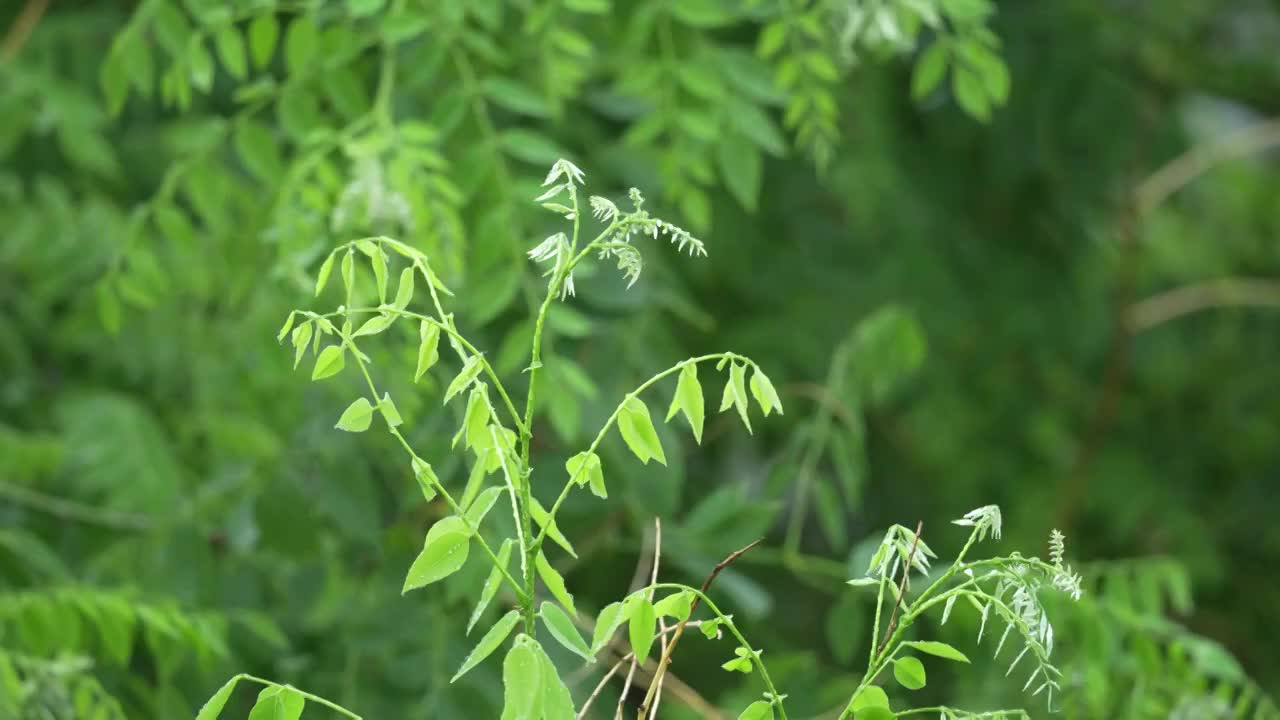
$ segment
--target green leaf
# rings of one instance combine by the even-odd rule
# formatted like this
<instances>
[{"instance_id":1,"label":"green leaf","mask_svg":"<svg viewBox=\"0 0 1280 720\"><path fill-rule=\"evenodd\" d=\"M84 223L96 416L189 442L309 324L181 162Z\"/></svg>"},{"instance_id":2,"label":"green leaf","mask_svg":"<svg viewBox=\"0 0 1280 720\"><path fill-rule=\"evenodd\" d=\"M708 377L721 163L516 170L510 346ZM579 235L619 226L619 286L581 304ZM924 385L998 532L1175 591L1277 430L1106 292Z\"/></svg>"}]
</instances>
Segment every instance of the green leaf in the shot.
<instances>
[{"instance_id":1,"label":"green leaf","mask_svg":"<svg viewBox=\"0 0 1280 720\"><path fill-rule=\"evenodd\" d=\"M499 75L489 75L483 83L483 92L489 100L506 109L516 113L536 117L545 118L551 116L551 107L540 93L526 85L510 78Z\"/></svg>"},{"instance_id":2,"label":"green leaf","mask_svg":"<svg viewBox=\"0 0 1280 720\"><path fill-rule=\"evenodd\" d=\"M700 445L703 429L705 412L703 391L697 376L696 363L688 362L681 369L675 395L666 417L667 423L673 418L677 411L683 412L689 423L696 440Z\"/></svg>"},{"instance_id":3,"label":"green leaf","mask_svg":"<svg viewBox=\"0 0 1280 720\"><path fill-rule=\"evenodd\" d=\"M914 68L911 83L911 93L913 98L920 100L935 90L940 84L945 76L949 57L947 44L943 41L936 41L921 54Z\"/></svg>"},{"instance_id":4,"label":"green leaf","mask_svg":"<svg viewBox=\"0 0 1280 720\"><path fill-rule=\"evenodd\" d=\"M314 295L317 297L327 284L332 271L335 253L330 253L322 264L318 272L315 286Z\"/></svg>"},{"instance_id":5,"label":"green leaf","mask_svg":"<svg viewBox=\"0 0 1280 720\"><path fill-rule=\"evenodd\" d=\"M414 379L416 383L439 359L438 346L440 334L440 327L423 319L420 326L420 343Z\"/></svg>"},{"instance_id":6,"label":"green leaf","mask_svg":"<svg viewBox=\"0 0 1280 720\"><path fill-rule=\"evenodd\" d=\"M686 621L690 615L693 595L687 591L680 591L669 595L654 605L655 613L659 616L666 616L673 617L680 621Z\"/></svg>"},{"instance_id":7,"label":"green leaf","mask_svg":"<svg viewBox=\"0 0 1280 720\"><path fill-rule=\"evenodd\" d=\"M728 5L720 0L681 0L668 6L669 10L676 19L683 24L693 27L706 29L722 27L736 21L736 14L730 9Z\"/></svg>"},{"instance_id":8,"label":"green leaf","mask_svg":"<svg viewBox=\"0 0 1280 720\"><path fill-rule=\"evenodd\" d=\"M981 79L972 71L963 67L956 67L952 75L952 88L958 103L965 112L976 119L985 122L990 118L990 102Z\"/></svg>"},{"instance_id":9,"label":"green leaf","mask_svg":"<svg viewBox=\"0 0 1280 720\"><path fill-rule=\"evenodd\" d=\"M476 383L470 392L462 426L452 442L455 447L461 436L465 435L467 449L475 446L486 447L490 446L492 441L489 434L488 425L491 416L489 408L488 396L483 383Z\"/></svg>"},{"instance_id":10,"label":"green leaf","mask_svg":"<svg viewBox=\"0 0 1280 720\"><path fill-rule=\"evenodd\" d=\"M367 398L360 397L349 405L336 424L336 428L351 432L363 432L369 428L372 420L373 406Z\"/></svg>"},{"instance_id":11,"label":"green leaf","mask_svg":"<svg viewBox=\"0 0 1280 720\"><path fill-rule=\"evenodd\" d=\"M438 478L430 464L415 456L411 462L411 466L415 479L419 486L424 496L425 500L429 502L435 498L437 494L436 488L439 484Z\"/></svg>"},{"instance_id":12,"label":"green leaf","mask_svg":"<svg viewBox=\"0 0 1280 720\"><path fill-rule=\"evenodd\" d=\"M360 18L373 15L380 11L385 5L385 0L347 0L348 10L352 17Z\"/></svg>"},{"instance_id":13,"label":"green leaf","mask_svg":"<svg viewBox=\"0 0 1280 720\"><path fill-rule=\"evenodd\" d=\"M518 636L515 643L505 658L503 666L504 706L501 720L542 720L542 665L537 653L535 641L523 634Z\"/></svg>"},{"instance_id":14,"label":"green leaf","mask_svg":"<svg viewBox=\"0 0 1280 720\"><path fill-rule=\"evenodd\" d=\"M894 677L904 687L910 690L917 690L923 688L926 684L926 675L924 665L915 657L905 657L894 660Z\"/></svg>"},{"instance_id":15,"label":"green leaf","mask_svg":"<svg viewBox=\"0 0 1280 720\"><path fill-rule=\"evenodd\" d=\"M520 616L520 610L513 609L496 622L481 638L465 659L462 665L451 679L450 683L455 682L461 677L492 654L506 639L519 620Z\"/></svg>"},{"instance_id":16,"label":"green leaf","mask_svg":"<svg viewBox=\"0 0 1280 720\"><path fill-rule=\"evenodd\" d=\"M562 646L580 656L588 662L594 662L595 658L591 651L574 626L573 622L567 614L558 606L549 602L543 602L540 607L539 613L551 634Z\"/></svg>"},{"instance_id":17,"label":"green leaf","mask_svg":"<svg viewBox=\"0 0 1280 720\"><path fill-rule=\"evenodd\" d=\"M655 637L656 615L654 606L645 596L636 596L631 600L633 604L629 621L629 640L637 661L642 664L646 661Z\"/></svg>"},{"instance_id":18,"label":"green leaf","mask_svg":"<svg viewBox=\"0 0 1280 720\"><path fill-rule=\"evenodd\" d=\"M451 527L449 531L436 533L437 527L443 525L445 521L440 521L429 531L422 551L409 569L402 590L402 594L414 589L436 582L458 571L465 563L468 556L470 539L464 529Z\"/></svg>"},{"instance_id":19,"label":"green leaf","mask_svg":"<svg viewBox=\"0 0 1280 720\"><path fill-rule=\"evenodd\" d=\"M970 661L963 653L948 644L934 641L908 641L902 643L903 646L913 648L927 654L942 658L960 662L969 663Z\"/></svg>"},{"instance_id":20,"label":"green leaf","mask_svg":"<svg viewBox=\"0 0 1280 720\"><path fill-rule=\"evenodd\" d=\"M607 492L602 471L601 459L594 453L585 451L573 456L566 462L566 469L572 481L575 481L578 485L589 484L592 493L601 498L607 498Z\"/></svg>"},{"instance_id":21,"label":"green leaf","mask_svg":"<svg viewBox=\"0 0 1280 720\"><path fill-rule=\"evenodd\" d=\"M349 295L353 292L355 283L355 273L354 256L352 251L350 249L344 254L341 265L341 273L344 286L344 291Z\"/></svg>"},{"instance_id":22,"label":"green leaf","mask_svg":"<svg viewBox=\"0 0 1280 720\"><path fill-rule=\"evenodd\" d=\"M630 607L622 602L613 602L603 608L598 614L593 632L591 650L592 654L597 653L605 647L618 627L627 620Z\"/></svg>"},{"instance_id":23,"label":"green leaf","mask_svg":"<svg viewBox=\"0 0 1280 720\"><path fill-rule=\"evenodd\" d=\"M481 492L466 510L465 515L470 525L478 531L479 527L502 493L506 491L506 487L489 487Z\"/></svg>"},{"instance_id":24,"label":"green leaf","mask_svg":"<svg viewBox=\"0 0 1280 720\"><path fill-rule=\"evenodd\" d=\"M295 359L294 368L296 369L306 351L308 343L311 339L313 331L313 327L312 322L308 321L294 329L291 335L291 341L295 349Z\"/></svg>"},{"instance_id":25,"label":"green leaf","mask_svg":"<svg viewBox=\"0 0 1280 720\"><path fill-rule=\"evenodd\" d=\"M311 379L314 381L323 380L336 374L344 368L345 360L345 354L343 348L338 345L329 345L322 350L316 360Z\"/></svg>"},{"instance_id":26,"label":"green leaf","mask_svg":"<svg viewBox=\"0 0 1280 720\"><path fill-rule=\"evenodd\" d=\"M261 691L256 702L249 715L247 720L297 720L301 717L305 704L305 699L294 687L273 685Z\"/></svg>"},{"instance_id":27,"label":"green leaf","mask_svg":"<svg viewBox=\"0 0 1280 720\"><path fill-rule=\"evenodd\" d=\"M528 130L516 128L504 131L500 138L501 146L507 153L520 160L539 166L550 166L562 157L566 157L570 154L544 135Z\"/></svg>"},{"instance_id":28,"label":"green leaf","mask_svg":"<svg viewBox=\"0 0 1280 720\"><path fill-rule=\"evenodd\" d=\"M407 267L402 270L396 295L393 305L396 308L402 310L407 307L412 299L414 291L414 278L415 274L412 267Z\"/></svg>"},{"instance_id":29,"label":"green leaf","mask_svg":"<svg viewBox=\"0 0 1280 720\"><path fill-rule=\"evenodd\" d=\"M540 645L537 651L541 662L541 677L543 694L543 720L572 720L576 717L572 697L567 687L561 678L550 658Z\"/></svg>"},{"instance_id":30,"label":"green leaf","mask_svg":"<svg viewBox=\"0 0 1280 720\"><path fill-rule=\"evenodd\" d=\"M721 175L730 191L742 207L750 212L756 211L763 177L763 161L760 153L752 143L736 133L727 133L722 136L717 146L717 157Z\"/></svg>"},{"instance_id":31,"label":"green leaf","mask_svg":"<svg viewBox=\"0 0 1280 720\"><path fill-rule=\"evenodd\" d=\"M372 317L361 325L361 327L352 335L355 337L378 334L384 331L392 325L398 317L395 315L383 315L379 314Z\"/></svg>"},{"instance_id":32,"label":"green leaf","mask_svg":"<svg viewBox=\"0 0 1280 720\"><path fill-rule=\"evenodd\" d=\"M247 118L243 118L236 122L232 139L234 148L240 161L254 178L266 184L275 183L283 174L283 163L278 143L269 129L260 123Z\"/></svg>"},{"instance_id":33,"label":"green leaf","mask_svg":"<svg viewBox=\"0 0 1280 720\"><path fill-rule=\"evenodd\" d=\"M774 717L773 705L766 701L756 701L750 705L739 715L738 720L768 720Z\"/></svg>"},{"instance_id":34,"label":"green leaf","mask_svg":"<svg viewBox=\"0 0 1280 720\"><path fill-rule=\"evenodd\" d=\"M491 570L482 589L480 597L468 623L466 631L468 635L480 618L496 593L503 580L501 569L506 569L509 563L513 547L513 542L512 538L506 538L497 553L498 563Z\"/></svg>"},{"instance_id":35,"label":"green leaf","mask_svg":"<svg viewBox=\"0 0 1280 720\"><path fill-rule=\"evenodd\" d=\"M660 464L667 465L662 446L651 420L648 408L639 398L632 396L625 401L618 416L618 426L623 439L635 455L646 465L650 459L656 459Z\"/></svg>"},{"instance_id":36,"label":"green leaf","mask_svg":"<svg viewBox=\"0 0 1280 720\"><path fill-rule=\"evenodd\" d=\"M279 34L279 25L273 13L267 13L257 17L250 23L248 31L250 55L255 67L264 68L271 60Z\"/></svg>"},{"instance_id":37,"label":"green leaf","mask_svg":"<svg viewBox=\"0 0 1280 720\"><path fill-rule=\"evenodd\" d=\"M721 665L722 669L731 672L740 672L746 674L750 674L754 669L752 654L749 650L743 647L738 647L734 649L735 657Z\"/></svg>"},{"instance_id":38,"label":"green leaf","mask_svg":"<svg viewBox=\"0 0 1280 720\"><path fill-rule=\"evenodd\" d=\"M291 22L285 36L284 51L286 68L292 76L305 76L310 70L309 66L315 57L319 46L318 39L318 29L309 15L301 15Z\"/></svg>"},{"instance_id":39,"label":"green leaf","mask_svg":"<svg viewBox=\"0 0 1280 720\"><path fill-rule=\"evenodd\" d=\"M873 708L890 709L888 698L884 690L878 686L870 685L861 690L850 700L849 709L857 714L861 719L863 711Z\"/></svg>"},{"instance_id":40,"label":"green leaf","mask_svg":"<svg viewBox=\"0 0 1280 720\"><path fill-rule=\"evenodd\" d=\"M858 712L856 716L857 720L893 720L898 716L889 709L880 707L870 707Z\"/></svg>"},{"instance_id":41,"label":"green leaf","mask_svg":"<svg viewBox=\"0 0 1280 720\"><path fill-rule=\"evenodd\" d=\"M217 720L226 703L233 692L240 678L238 676L232 678L221 687L201 708L196 716L196 720Z\"/></svg>"},{"instance_id":42,"label":"green leaf","mask_svg":"<svg viewBox=\"0 0 1280 720\"><path fill-rule=\"evenodd\" d=\"M730 377L725 386L719 411L723 412L732 407L736 408L749 432L752 431L748 415L748 406L745 383L745 367L735 362L730 364Z\"/></svg>"},{"instance_id":43,"label":"green leaf","mask_svg":"<svg viewBox=\"0 0 1280 720\"><path fill-rule=\"evenodd\" d=\"M384 393L384 397L379 404L379 409L383 415L389 427L394 428L404 423L396 406L388 393Z\"/></svg>"},{"instance_id":44,"label":"green leaf","mask_svg":"<svg viewBox=\"0 0 1280 720\"><path fill-rule=\"evenodd\" d=\"M187 66L191 79L192 85L203 92L208 92L212 87L214 68L212 56L201 40L197 39L189 45L186 58Z\"/></svg>"},{"instance_id":45,"label":"green leaf","mask_svg":"<svg viewBox=\"0 0 1280 720\"><path fill-rule=\"evenodd\" d=\"M215 37L215 45L220 61L229 74L237 80L242 80L247 77L248 69L244 40L238 28L233 25L227 25L218 31Z\"/></svg>"},{"instance_id":46,"label":"green leaf","mask_svg":"<svg viewBox=\"0 0 1280 720\"><path fill-rule=\"evenodd\" d=\"M749 384L751 392L762 409L763 414L767 417L774 408L780 415L784 414L780 399L769 378L756 366Z\"/></svg>"},{"instance_id":47,"label":"green leaf","mask_svg":"<svg viewBox=\"0 0 1280 720\"><path fill-rule=\"evenodd\" d=\"M447 404L452 398L477 378L483 368L480 356L473 355L466 360L463 367L447 388L444 398L444 404Z\"/></svg>"},{"instance_id":48,"label":"green leaf","mask_svg":"<svg viewBox=\"0 0 1280 720\"><path fill-rule=\"evenodd\" d=\"M532 518L539 528L549 525L547 535L571 556L577 559L577 554L571 543L564 536L548 512L534 496L532 500L531 513Z\"/></svg>"},{"instance_id":49,"label":"green leaf","mask_svg":"<svg viewBox=\"0 0 1280 720\"><path fill-rule=\"evenodd\" d=\"M539 576L553 596L568 610L571 615L576 616L576 611L572 595L568 592L563 578L560 574L549 562L540 550L535 558L535 565Z\"/></svg>"}]
</instances>

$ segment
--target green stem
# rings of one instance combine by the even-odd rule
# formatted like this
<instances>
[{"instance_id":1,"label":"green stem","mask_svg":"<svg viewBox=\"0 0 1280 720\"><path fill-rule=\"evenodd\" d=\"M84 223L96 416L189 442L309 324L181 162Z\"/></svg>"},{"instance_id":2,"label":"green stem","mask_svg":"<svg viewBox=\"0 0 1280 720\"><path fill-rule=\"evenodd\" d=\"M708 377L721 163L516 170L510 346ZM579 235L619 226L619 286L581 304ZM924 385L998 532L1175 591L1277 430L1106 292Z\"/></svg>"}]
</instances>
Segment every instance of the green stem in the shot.
<instances>
[{"instance_id":1,"label":"green stem","mask_svg":"<svg viewBox=\"0 0 1280 720\"><path fill-rule=\"evenodd\" d=\"M772 681L764 664L759 655L746 639L733 622L732 618L726 615L700 590L687 585L676 583L655 583L636 592L661 589L675 589L688 592L698 597L701 603L709 608L742 646L750 652L753 663L759 671L761 679L773 700L778 713L779 720L788 720L781 697Z\"/></svg>"},{"instance_id":2,"label":"green stem","mask_svg":"<svg viewBox=\"0 0 1280 720\"><path fill-rule=\"evenodd\" d=\"M683 361L655 375L626 395L604 424L588 448L586 453L595 453L610 428L616 421L626 401L638 395L660 380L679 371L686 365L721 359L737 360L754 364L750 359L735 353L727 352L700 356ZM584 462L564 486L561 492L548 512L548 518L533 543L535 549L539 548L544 540L549 528L553 525L556 514L569 493L576 486L579 476L587 469Z\"/></svg>"},{"instance_id":3,"label":"green stem","mask_svg":"<svg viewBox=\"0 0 1280 720\"><path fill-rule=\"evenodd\" d=\"M362 717L349 710L326 699L301 690L292 686L283 686L278 683L245 673L241 673L234 676L233 681L240 680L246 680L264 685L268 687L288 687L310 701L328 708L352 720L363 720Z\"/></svg>"}]
</instances>

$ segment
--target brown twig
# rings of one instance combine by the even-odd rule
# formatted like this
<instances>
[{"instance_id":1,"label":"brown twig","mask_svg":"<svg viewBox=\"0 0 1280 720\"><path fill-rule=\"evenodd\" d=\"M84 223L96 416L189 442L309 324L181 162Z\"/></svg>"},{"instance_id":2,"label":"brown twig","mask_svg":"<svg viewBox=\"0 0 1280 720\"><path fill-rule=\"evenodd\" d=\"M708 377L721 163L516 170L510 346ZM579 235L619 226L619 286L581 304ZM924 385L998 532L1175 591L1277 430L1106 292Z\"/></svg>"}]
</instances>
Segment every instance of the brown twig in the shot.
<instances>
[{"instance_id":1,"label":"brown twig","mask_svg":"<svg viewBox=\"0 0 1280 720\"><path fill-rule=\"evenodd\" d=\"M24 45L47 10L51 0L28 0L0 44L0 61L6 62L12 60Z\"/></svg>"},{"instance_id":2,"label":"brown twig","mask_svg":"<svg viewBox=\"0 0 1280 720\"><path fill-rule=\"evenodd\" d=\"M877 656L883 652L889 641L896 624L897 615L909 586L909 580L912 564L919 542L924 522L919 520L914 538L905 563L903 574L896 600L890 614L883 638L877 650Z\"/></svg>"},{"instance_id":3,"label":"brown twig","mask_svg":"<svg viewBox=\"0 0 1280 720\"><path fill-rule=\"evenodd\" d=\"M654 681L650 683L649 689L637 715L640 720L644 720L653 701L656 690L668 668L675 648L688 624L688 617L677 625L676 629L659 662ZM711 584L722 571L739 557L757 545L763 542L764 538L760 538L740 549L733 552L715 566L703 583L700 590L700 594L695 596L690 605L690 617L696 609L702 596L706 594Z\"/></svg>"},{"instance_id":4,"label":"brown twig","mask_svg":"<svg viewBox=\"0 0 1280 720\"><path fill-rule=\"evenodd\" d=\"M1222 278L1214 280L1178 287L1155 295L1130 305L1127 309L1127 323L1132 333L1137 334L1153 327L1186 315L1214 308L1233 307L1280 308L1280 283L1272 280L1243 278Z\"/></svg>"}]
</instances>

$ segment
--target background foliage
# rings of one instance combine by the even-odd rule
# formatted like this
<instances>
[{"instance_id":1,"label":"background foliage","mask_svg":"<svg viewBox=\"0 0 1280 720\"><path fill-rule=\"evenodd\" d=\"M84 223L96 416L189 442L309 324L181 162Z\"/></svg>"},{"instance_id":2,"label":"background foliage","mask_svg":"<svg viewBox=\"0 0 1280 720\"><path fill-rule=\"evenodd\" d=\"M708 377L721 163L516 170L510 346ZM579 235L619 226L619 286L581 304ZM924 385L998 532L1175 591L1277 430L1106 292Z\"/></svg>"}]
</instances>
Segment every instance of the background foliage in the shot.
<instances>
[{"instance_id":1,"label":"background foliage","mask_svg":"<svg viewBox=\"0 0 1280 720\"><path fill-rule=\"evenodd\" d=\"M395 236L427 253L463 302L458 313L503 374L519 376L541 279L524 256L554 222L532 203L546 166L562 155L587 168L600 192L651 187L651 204L708 239L710 258L681 262L654 252L644 281L626 293L611 272L578 278L578 298L551 315L542 437L531 465L561 468L637 380L690 355L730 347L769 368L789 411L744 437L716 415L699 446L661 427L669 468L612 463L610 507L575 495L560 523L579 540L579 561L562 569L586 609L623 592L650 549L652 517L663 518L663 573L695 584L728 552L764 534L768 542L721 575L714 590L752 630L798 717L828 712L850 691L869 606L842 583L860 574L882 527L921 519L935 549L964 540L945 521L985 502L1003 506L1010 547L1036 547L1054 525L1064 529L1092 590L1058 630L1069 717L1209 717L1278 690L1275 487L1280 469L1280 372L1273 278L1280 268L1275 157L1255 152L1278 142L1280 6L1265 0L990 2L983 0L569 0L54 3L7 4L0 76L0 654L0 710L25 717L186 717L234 670L294 683L373 717L490 717L499 697L497 668L482 666L451 688L471 604L449 587L400 598L403 573L440 506L425 503L391 441L333 432L332 410L351 389L307 384L273 338L285 314L311 292L313 267L336 244L371 233ZM691 690L663 703L672 718L744 706L757 686L717 667L725 658L714 643L687 642L673 671ZM1017 690L988 680L1003 664L939 669L924 694L971 707L1016 705ZM391 386L423 455L440 458L459 418L435 408L441 387ZM412 368L413 344L387 342L379 363ZM977 618L958 616L941 632L973 637ZM466 469L439 465L441 480L461 483ZM1156 170L1195 146L1191 160Z\"/></svg>"}]
</instances>

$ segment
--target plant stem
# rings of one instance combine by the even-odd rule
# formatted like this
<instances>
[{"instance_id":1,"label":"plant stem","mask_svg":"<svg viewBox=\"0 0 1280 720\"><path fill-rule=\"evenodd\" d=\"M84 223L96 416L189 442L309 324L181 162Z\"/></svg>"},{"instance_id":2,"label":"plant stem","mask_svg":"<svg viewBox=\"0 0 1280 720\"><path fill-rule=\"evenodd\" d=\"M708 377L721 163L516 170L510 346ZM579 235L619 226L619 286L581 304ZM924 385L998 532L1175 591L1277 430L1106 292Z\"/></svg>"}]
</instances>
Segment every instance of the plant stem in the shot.
<instances>
[{"instance_id":1,"label":"plant stem","mask_svg":"<svg viewBox=\"0 0 1280 720\"><path fill-rule=\"evenodd\" d=\"M328 708L352 720L363 720L362 717L343 707L323 698L301 690L290 685L283 685L255 676L244 673L234 676L233 681L242 679L261 684L268 687L287 687L310 701Z\"/></svg>"}]
</instances>

